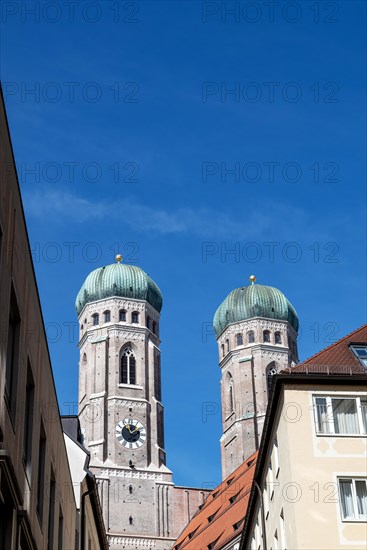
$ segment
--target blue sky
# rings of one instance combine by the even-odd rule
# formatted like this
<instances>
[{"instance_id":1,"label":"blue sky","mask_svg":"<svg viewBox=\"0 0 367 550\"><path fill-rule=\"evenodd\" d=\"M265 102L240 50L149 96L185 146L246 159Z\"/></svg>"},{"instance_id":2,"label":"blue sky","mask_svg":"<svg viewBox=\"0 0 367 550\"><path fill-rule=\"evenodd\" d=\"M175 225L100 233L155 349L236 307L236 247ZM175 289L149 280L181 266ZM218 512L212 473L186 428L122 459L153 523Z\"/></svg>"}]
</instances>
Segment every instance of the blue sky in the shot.
<instances>
[{"instance_id":1,"label":"blue sky","mask_svg":"<svg viewBox=\"0 0 367 550\"><path fill-rule=\"evenodd\" d=\"M365 322L365 97L365 2L280 2L271 14L266 2L174 2L78 2L71 13L67 3L9 2L2 4L1 76L46 326L61 412L68 415L77 401L77 370L78 360L75 297L86 275L96 267L112 262L117 251L148 272L161 288L164 299L161 325L163 393L165 408L167 462L177 484L194 485L220 482L220 414L213 414L203 423L202 410L206 403L220 403L217 346L210 325L216 308L231 290L246 283L253 272L259 282L280 288L297 309L301 327L298 347L303 360Z\"/></svg>"}]
</instances>

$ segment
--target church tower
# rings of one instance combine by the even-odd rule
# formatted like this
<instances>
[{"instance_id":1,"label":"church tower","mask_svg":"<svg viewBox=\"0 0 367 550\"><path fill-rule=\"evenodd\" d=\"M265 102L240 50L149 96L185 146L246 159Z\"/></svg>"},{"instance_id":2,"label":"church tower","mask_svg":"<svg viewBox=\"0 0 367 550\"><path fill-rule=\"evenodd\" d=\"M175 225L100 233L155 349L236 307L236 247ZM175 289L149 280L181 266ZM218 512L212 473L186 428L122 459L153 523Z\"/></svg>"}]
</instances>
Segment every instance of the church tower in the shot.
<instances>
[{"instance_id":1,"label":"church tower","mask_svg":"<svg viewBox=\"0 0 367 550\"><path fill-rule=\"evenodd\" d=\"M256 284L256 277L250 276L250 285L233 290L222 303L217 310L214 317L214 325L219 351L219 364L222 373L221 384L222 417L223 433L220 442L223 480L259 447L272 376L283 369L298 362L297 340L298 326L298 317L292 305L277 288Z\"/></svg>"},{"instance_id":2,"label":"church tower","mask_svg":"<svg viewBox=\"0 0 367 550\"><path fill-rule=\"evenodd\" d=\"M91 453L90 466L98 481L105 523L111 548L153 547L166 549L170 548L170 530L167 503L167 488L173 485L171 472L165 465L164 434L164 423L161 393L159 321L162 304L161 292L151 278L139 267L123 264L119 254L114 264L99 268L89 274L78 294L76 304L80 324L79 415L85 445ZM161 538L152 543L151 536Z\"/></svg>"}]
</instances>

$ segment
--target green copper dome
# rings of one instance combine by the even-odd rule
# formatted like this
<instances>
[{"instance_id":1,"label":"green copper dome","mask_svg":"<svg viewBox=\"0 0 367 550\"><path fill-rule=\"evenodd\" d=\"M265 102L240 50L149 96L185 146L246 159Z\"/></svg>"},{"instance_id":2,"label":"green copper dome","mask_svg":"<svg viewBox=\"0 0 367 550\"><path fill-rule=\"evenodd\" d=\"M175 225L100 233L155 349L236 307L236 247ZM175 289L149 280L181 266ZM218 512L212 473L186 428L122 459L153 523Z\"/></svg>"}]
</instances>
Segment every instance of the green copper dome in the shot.
<instances>
[{"instance_id":1,"label":"green copper dome","mask_svg":"<svg viewBox=\"0 0 367 550\"><path fill-rule=\"evenodd\" d=\"M216 311L213 323L217 338L229 324L257 317L262 317L271 319L288 321L293 328L298 332L299 323L296 311L292 305L287 299L282 292L275 288L257 284L251 284L251 285L233 290L222 303ZM256 280L253 276L250 280Z\"/></svg>"},{"instance_id":2,"label":"green copper dome","mask_svg":"<svg viewBox=\"0 0 367 550\"><path fill-rule=\"evenodd\" d=\"M76 299L76 308L78 315L86 304L98 300L115 296L125 298L145 300L160 313L162 306L162 298L161 291L152 279L140 267L120 263L122 257L116 256L117 263L101 267L93 271L88 275L79 292Z\"/></svg>"}]
</instances>

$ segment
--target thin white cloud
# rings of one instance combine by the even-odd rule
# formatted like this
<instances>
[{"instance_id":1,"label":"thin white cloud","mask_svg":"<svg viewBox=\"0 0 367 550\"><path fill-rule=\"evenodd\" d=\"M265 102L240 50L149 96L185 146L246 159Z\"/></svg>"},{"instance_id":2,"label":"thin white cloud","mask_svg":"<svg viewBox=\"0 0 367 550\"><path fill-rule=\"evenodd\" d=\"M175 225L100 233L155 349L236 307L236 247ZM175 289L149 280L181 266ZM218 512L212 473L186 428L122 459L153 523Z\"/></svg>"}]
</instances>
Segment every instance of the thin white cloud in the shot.
<instances>
[{"instance_id":1,"label":"thin white cloud","mask_svg":"<svg viewBox=\"0 0 367 550\"><path fill-rule=\"evenodd\" d=\"M252 204L250 209L247 204L243 207L243 218L234 217L232 212L216 210L209 208L185 208L169 209L155 208L139 202L131 197L111 201L105 200L100 202L77 196L68 191L48 190L43 192L39 189L31 193L25 193L24 198L26 214L49 223L58 219L78 224L94 220L98 222L108 218L136 231L161 235L194 235L203 238L231 238L253 240L261 238L271 241L275 237L292 241L296 235L300 237L306 234L311 238L329 240L332 234L330 224L312 220L302 209L283 203L275 204L271 203ZM334 226L343 222L334 220Z\"/></svg>"},{"instance_id":2,"label":"thin white cloud","mask_svg":"<svg viewBox=\"0 0 367 550\"><path fill-rule=\"evenodd\" d=\"M142 204L131 198L126 198L119 201L111 201L95 202L89 199L76 196L69 192L51 191L42 192L39 190L32 193L26 193L24 197L25 208L28 215L38 219L47 220L58 218L75 223L83 223L93 220L114 219L134 229L146 232L166 235L171 234L194 234L203 237L226 236L257 235L269 226L269 217L258 216L255 219L253 215L242 220L233 219L230 214L210 209L202 209L180 208L173 210L158 209ZM121 212L125 213L121 217Z\"/></svg>"}]
</instances>

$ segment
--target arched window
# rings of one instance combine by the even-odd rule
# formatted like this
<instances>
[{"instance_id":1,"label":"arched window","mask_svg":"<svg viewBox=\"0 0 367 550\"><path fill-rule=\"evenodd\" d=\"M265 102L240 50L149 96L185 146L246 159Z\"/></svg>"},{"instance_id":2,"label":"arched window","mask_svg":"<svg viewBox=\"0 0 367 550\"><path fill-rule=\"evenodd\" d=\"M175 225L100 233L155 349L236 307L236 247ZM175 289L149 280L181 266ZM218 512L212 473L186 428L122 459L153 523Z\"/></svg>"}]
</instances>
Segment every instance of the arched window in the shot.
<instances>
[{"instance_id":1,"label":"arched window","mask_svg":"<svg viewBox=\"0 0 367 550\"><path fill-rule=\"evenodd\" d=\"M92 315L92 323L94 326L99 325L99 315L96 313Z\"/></svg>"},{"instance_id":2,"label":"arched window","mask_svg":"<svg viewBox=\"0 0 367 550\"><path fill-rule=\"evenodd\" d=\"M270 342L270 332L268 330L264 330L263 333L263 342Z\"/></svg>"},{"instance_id":3,"label":"arched window","mask_svg":"<svg viewBox=\"0 0 367 550\"><path fill-rule=\"evenodd\" d=\"M230 373L228 373L228 378L227 376L228 382L228 399L230 413L234 411L234 398L233 381L232 377Z\"/></svg>"},{"instance_id":4,"label":"arched window","mask_svg":"<svg viewBox=\"0 0 367 550\"><path fill-rule=\"evenodd\" d=\"M137 312L132 312L131 317L131 322L134 323L139 323L139 313Z\"/></svg>"},{"instance_id":5,"label":"arched window","mask_svg":"<svg viewBox=\"0 0 367 550\"><path fill-rule=\"evenodd\" d=\"M121 322L126 321L126 311L122 309L122 310L119 311L119 321Z\"/></svg>"},{"instance_id":6,"label":"arched window","mask_svg":"<svg viewBox=\"0 0 367 550\"><path fill-rule=\"evenodd\" d=\"M228 354L230 348L229 343L229 339L226 339L226 350Z\"/></svg>"},{"instance_id":7,"label":"arched window","mask_svg":"<svg viewBox=\"0 0 367 550\"><path fill-rule=\"evenodd\" d=\"M146 321L146 325L148 329L150 329L151 321L150 317L148 316Z\"/></svg>"},{"instance_id":8,"label":"arched window","mask_svg":"<svg viewBox=\"0 0 367 550\"><path fill-rule=\"evenodd\" d=\"M120 383L125 384L136 384L136 361L133 353L131 347L126 347L122 353L121 360Z\"/></svg>"},{"instance_id":9,"label":"arched window","mask_svg":"<svg viewBox=\"0 0 367 550\"><path fill-rule=\"evenodd\" d=\"M282 343L281 334L280 332L275 332L275 344L280 344Z\"/></svg>"},{"instance_id":10,"label":"arched window","mask_svg":"<svg viewBox=\"0 0 367 550\"><path fill-rule=\"evenodd\" d=\"M248 343L254 343L255 340L254 335L254 331L249 331L247 335L248 337Z\"/></svg>"},{"instance_id":11,"label":"arched window","mask_svg":"<svg viewBox=\"0 0 367 550\"><path fill-rule=\"evenodd\" d=\"M152 332L155 334L157 334L157 325L156 321L153 321Z\"/></svg>"},{"instance_id":12,"label":"arched window","mask_svg":"<svg viewBox=\"0 0 367 550\"><path fill-rule=\"evenodd\" d=\"M224 343L223 345L222 343L221 348L222 357L224 357L225 353Z\"/></svg>"},{"instance_id":13,"label":"arched window","mask_svg":"<svg viewBox=\"0 0 367 550\"><path fill-rule=\"evenodd\" d=\"M109 310L105 310L103 314L104 314L104 322L106 323L110 322L111 318L111 315Z\"/></svg>"},{"instance_id":14,"label":"arched window","mask_svg":"<svg viewBox=\"0 0 367 550\"><path fill-rule=\"evenodd\" d=\"M267 385L268 393L270 393L272 386L273 381L273 377L276 373L277 375L277 368L275 362L273 361L268 365L266 369L266 373Z\"/></svg>"},{"instance_id":15,"label":"arched window","mask_svg":"<svg viewBox=\"0 0 367 550\"><path fill-rule=\"evenodd\" d=\"M236 335L236 342L237 346L239 346L243 345L243 338L242 333L241 335L240 333Z\"/></svg>"}]
</instances>

